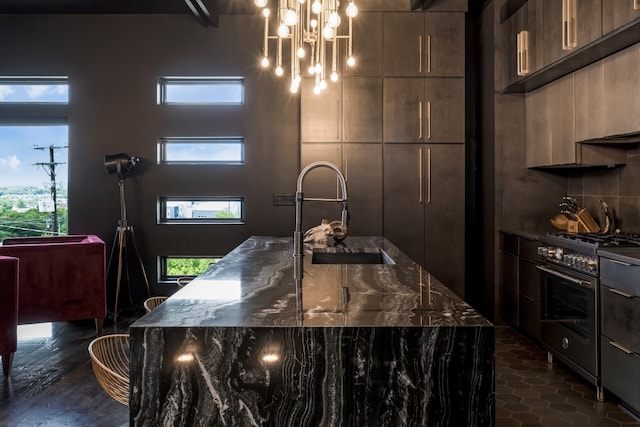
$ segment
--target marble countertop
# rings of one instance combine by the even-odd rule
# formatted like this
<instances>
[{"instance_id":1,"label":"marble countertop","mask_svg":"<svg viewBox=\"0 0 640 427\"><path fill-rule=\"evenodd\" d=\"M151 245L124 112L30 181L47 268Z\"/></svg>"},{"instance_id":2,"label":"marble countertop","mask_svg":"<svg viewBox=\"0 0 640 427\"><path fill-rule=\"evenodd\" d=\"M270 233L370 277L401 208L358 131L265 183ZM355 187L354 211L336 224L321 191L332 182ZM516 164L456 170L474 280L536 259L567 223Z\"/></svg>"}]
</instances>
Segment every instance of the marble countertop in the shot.
<instances>
[{"instance_id":1,"label":"marble countertop","mask_svg":"<svg viewBox=\"0 0 640 427\"><path fill-rule=\"evenodd\" d=\"M293 238L261 237L251 237L155 309L134 323L131 328L142 327L299 327L462 326L491 326L490 322L383 237L348 237L344 242L348 248L382 248L396 264L311 264L311 246L305 244L305 255L303 259L303 276L297 293L293 264Z\"/></svg>"}]
</instances>

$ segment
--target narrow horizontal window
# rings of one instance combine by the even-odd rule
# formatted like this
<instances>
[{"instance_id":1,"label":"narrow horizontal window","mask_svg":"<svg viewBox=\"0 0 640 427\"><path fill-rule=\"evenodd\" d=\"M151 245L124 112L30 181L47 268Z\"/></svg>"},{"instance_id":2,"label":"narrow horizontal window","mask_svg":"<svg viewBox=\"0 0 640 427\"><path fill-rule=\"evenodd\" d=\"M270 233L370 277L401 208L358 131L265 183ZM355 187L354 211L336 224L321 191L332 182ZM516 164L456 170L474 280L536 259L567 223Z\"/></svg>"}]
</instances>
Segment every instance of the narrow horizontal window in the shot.
<instances>
[{"instance_id":1,"label":"narrow horizontal window","mask_svg":"<svg viewBox=\"0 0 640 427\"><path fill-rule=\"evenodd\" d=\"M178 197L178 198L167 197L159 199L159 219L160 223L223 223L234 224L243 223L243 199L239 197L219 197L197 198Z\"/></svg>"},{"instance_id":2,"label":"narrow horizontal window","mask_svg":"<svg viewBox=\"0 0 640 427\"><path fill-rule=\"evenodd\" d=\"M31 103L35 104L46 103L68 103L68 82L66 77L55 78L51 77L42 78L28 77L23 78L17 77L0 77L0 103Z\"/></svg>"},{"instance_id":3,"label":"narrow horizontal window","mask_svg":"<svg viewBox=\"0 0 640 427\"><path fill-rule=\"evenodd\" d=\"M238 105L243 104L244 100L244 80L241 78L161 78L159 86L159 103L164 104L205 104Z\"/></svg>"},{"instance_id":4,"label":"narrow horizontal window","mask_svg":"<svg viewBox=\"0 0 640 427\"><path fill-rule=\"evenodd\" d=\"M244 140L241 138L162 138L158 144L158 164L244 164Z\"/></svg>"},{"instance_id":5,"label":"narrow horizontal window","mask_svg":"<svg viewBox=\"0 0 640 427\"><path fill-rule=\"evenodd\" d=\"M176 282L178 278L193 278L203 273L212 265L218 262L223 257L217 256L204 256L200 257L182 256L161 256L159 259L159 277L162 282Z\"/></svg>"}]
</instances>

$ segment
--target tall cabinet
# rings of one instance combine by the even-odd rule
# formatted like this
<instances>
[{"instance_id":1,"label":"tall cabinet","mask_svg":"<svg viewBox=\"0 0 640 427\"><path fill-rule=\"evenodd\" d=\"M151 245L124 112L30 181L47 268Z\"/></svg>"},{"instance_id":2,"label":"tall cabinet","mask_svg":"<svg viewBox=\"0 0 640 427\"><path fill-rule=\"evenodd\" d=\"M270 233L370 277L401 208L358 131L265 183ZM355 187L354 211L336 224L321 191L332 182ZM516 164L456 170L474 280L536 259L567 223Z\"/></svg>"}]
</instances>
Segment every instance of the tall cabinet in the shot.
<instances>
[{"instance_id":1,"label":"tall cabinet","mask_svg":"<svg viewBox=\"0 0 640 427\"><path fill-rule=\"evenodd\" d=\"M428 12L388 13L383 16L384 35L383 40L384 105L383 112L384 204L384 235L456 293L464 297L465 225L464 209L465 193L465 149L464 12Z\"/></svg>"},{"instance_id":2,"label":"tall cabinet","mask_svg":"<svg viewBox=\"0 0 640 427\"><path fill-rule=\"evenodd\" d=\"M383 235L458 294L464 298L465 241L465 17L464 12L407 11L363 11L358 15L359 25L368 30L366 37L354 37L353 51L357 62L362 56L363 64L345 72L339 82L319 96L312 95L311 81L303 82L301 94L301 168L317 160L331 161L341 169L347 181L350 217L349 235ZM318 169L307 176L304 186L305 196L333 198L339 195L339 186L331 172ZM304 227L316 226L322 218L338 219L339 206L326 203L305 203Z\"/></svg>"}]
</instances>

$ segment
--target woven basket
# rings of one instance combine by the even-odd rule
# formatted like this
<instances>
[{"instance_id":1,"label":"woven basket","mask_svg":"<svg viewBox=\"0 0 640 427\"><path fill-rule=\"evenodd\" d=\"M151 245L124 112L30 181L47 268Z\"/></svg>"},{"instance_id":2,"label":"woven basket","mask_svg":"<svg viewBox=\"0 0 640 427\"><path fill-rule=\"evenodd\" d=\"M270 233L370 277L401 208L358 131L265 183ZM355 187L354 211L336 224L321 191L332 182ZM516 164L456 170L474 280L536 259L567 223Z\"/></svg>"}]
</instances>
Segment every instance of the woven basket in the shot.
<instances>
[{"instance_id":1,"label":"woven basket","mask_svg":"<svg viewBox=\"0 0 640 427\"><path fill-rule=\"evenodd\" d=\"M89 345L88 350L91 357L94 374L104 391L121 404L128 406L129 400L129 358L130 351L128 334L112 334L99 337L92 341Z\"/></svg>"},{"instance_id":2,"label":"woven basket","mask_svg":"<svg viewBox=\"0 0 640 427\"><path fill-rule=\"evenodd\" d=\"M158 296L156 297L151 297L145 300L144 305L144 307L147 313L151 312L151 311L163 302L167 300L169 298L165 296Z\"/></svg>"}]
</instances>

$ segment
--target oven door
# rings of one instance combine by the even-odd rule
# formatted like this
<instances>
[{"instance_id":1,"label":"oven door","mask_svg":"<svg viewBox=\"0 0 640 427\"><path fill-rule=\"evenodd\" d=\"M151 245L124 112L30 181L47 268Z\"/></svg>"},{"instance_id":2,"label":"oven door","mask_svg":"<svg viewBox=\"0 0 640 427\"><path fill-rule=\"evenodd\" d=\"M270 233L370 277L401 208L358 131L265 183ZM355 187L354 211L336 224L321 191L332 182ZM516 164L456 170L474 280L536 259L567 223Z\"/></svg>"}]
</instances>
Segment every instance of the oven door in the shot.
<instances>
[{"instance_id":1,"label":"oven door","mask_svg":"<svg viewBox=\"0 0 640 427\"><path fill-rule=\"evenodd\" d=\"M541 340L545 347L565 363L569 365L595 384L599 375L598 360L597 301L598 295L596 291L598 279L556 266L539 265L541 280L541 316L542 320L541 329Z\"/></svg>"}]
</instances>

